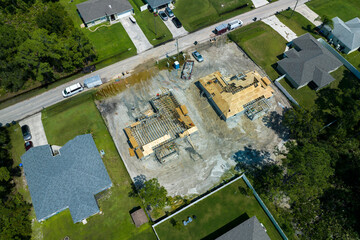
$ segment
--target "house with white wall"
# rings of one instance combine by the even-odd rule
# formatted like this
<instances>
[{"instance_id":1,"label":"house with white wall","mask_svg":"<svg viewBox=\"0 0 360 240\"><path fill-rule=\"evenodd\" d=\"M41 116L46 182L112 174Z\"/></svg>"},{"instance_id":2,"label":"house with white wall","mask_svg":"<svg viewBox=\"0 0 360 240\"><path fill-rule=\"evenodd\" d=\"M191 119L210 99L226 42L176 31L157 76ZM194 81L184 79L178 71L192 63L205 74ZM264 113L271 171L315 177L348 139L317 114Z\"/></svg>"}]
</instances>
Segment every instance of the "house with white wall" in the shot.
<instances>
[{"instance_id":1,"label":"house with white wall","mask_svg":"<svg viewBox=\"0 0 360 240\"><path fill-rule=\"evenodd\" d=\"M76 5L80 16L82 19L86 27L90 27L108 21L111 23L115 23L119 21L119 19L125 17L130 16L133 12L133 8L131 4L130 4L128 0L90 0Z\"/></svg>"}]
</instances>

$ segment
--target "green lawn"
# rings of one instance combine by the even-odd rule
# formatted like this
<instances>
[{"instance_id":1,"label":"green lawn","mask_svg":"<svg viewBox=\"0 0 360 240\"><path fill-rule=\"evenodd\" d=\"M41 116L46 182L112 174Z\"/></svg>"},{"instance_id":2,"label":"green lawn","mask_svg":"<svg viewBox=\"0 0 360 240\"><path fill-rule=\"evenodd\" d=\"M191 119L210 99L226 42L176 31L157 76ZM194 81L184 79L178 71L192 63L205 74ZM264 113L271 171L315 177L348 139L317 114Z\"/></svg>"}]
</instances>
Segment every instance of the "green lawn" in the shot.
<instances>
[{"instance_id":1,"label":"green lawn","mask_svg":"<svg viewBox=\"0 0 360 240\"><path fill-rule=\"evenodd\" d=\"M221 190L180 213L173 218L180 224L179 228L174 227L169 220L164 222L156 227L156 230L160 238L165 240L186 239L201 239L207 237L212 240L214 235L208 236L228 224L233 227L251 217L256 216L262 224L263 223L271 239L282 239L277 231L275 227L262 209L253 195L247 196L240 192L239 187L247 188L245 182L241 179ZM182 225L182 221L195 214L197 219L185 226Z\"/></svg>"},{"instance_id":2,"label":"green lawn","mask_svg":"<svg viewBox=\"0 0 360 240\"><path fill-rule=\"evenodd\" d=\"M93 45L98 56L98 59L96 63L101 62L99 66L96 67L100 68L105 66L137 54L136 49L130 38L123 27L120 22L109 27L103 27L98 30L94 32L90 32L87 28L82 28L81 30L89 39ZM80 25L83 23L77 11L76 5L87 0L73 0L72 2L67 0L60 0L60 3L64 6L70 17L73 21L75 26L80 29Z\"/></svg>"},{"instance_id":3,"label":"green lawn","mask_svg":"<svg viewBox=\"0 0 360 240\"><path fill-rule=\"evenodd\" d=\"M285 39L269 26L264 23L260 21L246 26L241 28L234 31L229 34L230 39L237 43L257 64L263 68L272 80L275 80L279 75L272 66L279 60L276 56L280 56L285 51L286 43L287 43Z\"/></svg>"},{"instance_id":4,"label":"green lawn","mask_svg":"<svg viewBox=\"0 0 360 240\"><path fill-rule=\"evenodd\" d=\"M76 136L82 134L91 133L99 150L103 149L106 153L103 161L114 186L103 193L103 197L98 200L99 207L103 211L104 215L95 215L89 218L86 225L79 223L75 225L72 221L69 210L64 211L52 217L40 224L36 222L33 227L33 231L42 234L44 239L63 239L66 235L73 239L155 239L150 224L146 224L137 229L132 222L129 212L133 207L142 206L140 199L127 197L132 188L130 186L131 180L126 170L103 120L94 103L93 99L92 92L87 92L45 109L42 114L43 123L49 144L62 145Z\"/></svg>"},{"instance_id":5,"label":"green lawn","mask_svg":"<svg viewBox=\"0 0 360 240\"><path fill-rule=\"evenodd\" d=\"M346 58L352 65L360 71L360 51L355 51L349 54L342 54L342 56Z\"/></svg>"},{"instance_id":6,"label":"green lawn","mask_svg":"<svg viewBox=\"0 0 360 240\"><path fill-rule=\"evenodd\" d=\"M251 10L251 6L252 4L251 0L203 0L199 1L189 0L178 0L175 4L174 14L178 17L187 31L192 32L218 22L232 17ZM248 3L248 6L240 9L236 9L240 6L245 4Z\"/></svg>"},{"instance_id":7,"label":"green lawn","mask_svg":"<svg viewBox=\"0 0 360 240\"><path fill-rule=\"evenodd\" d=\"M303 16L300 14L291 10L286 10L275 16L284 24L288 27L298 36L300 36L308 32L312 34L315 38L321 37L312 30L316 27L312 23Z\"/></svg>"},{"instance_id":8,"label":"green lawn","mask_svg":"<svg viewBox=\"0 0 360 240\"><path fill-rule=\"evenodd\" d=\"M336 16L340 18L344 21L347 21L355 17L360 17L360 1L358 0L312 0L308 2L305 4L320 16L326 16L330 18L331 19Z\"/></svg>"},{"instance_id":9,"label":"green lawn","mask_svg":"<svg viewBox=\"0 0 360 240\"><path fill-rule=\"evenodd\" d=\"M309 87L305 86L297 90L290 85L292 84L285 79L281 79L283 80L280 80L281 85L291 94L300 105L301 106L309 109L315 106L315 101L317 98L317 92ZM351 82L352 81L357 81L356 77L352 74L346 74L344 73L349 72L345 66L341 66L340 68L330 74L336 79L326 87L333 88L338 88L341 81L344 79L345 75L347 75L346 79L347 83L343 82L345 84L344 85Z\"/></svg>"},{"instance_id":10,"label":"green lawn","mask_svg":"<svg viewBox=\"0 0 360 240\"><path fill-rule=\"evenodd\" d=\"M135 14L135 18L138 24L149 41L152 45L157 45L172 39L173 37L170 31L164 23L159 16L154 17L154 14L147 10L146 10L142 12L137 8L136 9L136 5L133 0L129 0L129 2L133 5Z\"/></svg>"}]
</instances>

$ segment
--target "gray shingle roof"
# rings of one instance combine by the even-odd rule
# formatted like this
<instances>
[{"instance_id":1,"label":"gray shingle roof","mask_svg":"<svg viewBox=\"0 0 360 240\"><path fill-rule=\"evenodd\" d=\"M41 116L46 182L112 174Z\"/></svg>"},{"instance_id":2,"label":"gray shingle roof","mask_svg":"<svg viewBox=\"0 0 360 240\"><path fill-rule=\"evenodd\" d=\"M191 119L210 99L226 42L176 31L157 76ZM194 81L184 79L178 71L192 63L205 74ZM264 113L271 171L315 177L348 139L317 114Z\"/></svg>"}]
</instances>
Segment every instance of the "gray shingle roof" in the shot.
<instances>
[{"instance_id":1,"label":"gray shingle roof","mask_svg":"<svg viewBox=\"0 0 360 240\"><path fill-rule=\"evenodd\" d=\"M116 13L120 13L133 9L132 5L127 1L129 0L90 0L76 5L79 12L85 23L87 23L105 16L109 16Z\"/></svg>"},{"instance_id":2,"label":"gray shingle roof","mask_svg":"<svg viewBox=\"0 0 360 240\"><path fill-rule=\"evenodd\" d=\"M60 150L60 154L53 156L50 145L45 145L31 148L21 157L27 182L35 211L37 219L41 221L69 207L69 209L74 222L78 222L100 211L99 210L94 195L112 186L112 184L92 137L90 134L78 136L66 143Z\"/></svg>"},{"instance_id":3,"label":"gray shingle roof","mask_svg":"<svg viewBox=\"0 0 360 240\"><path fill-rule=\"evenodd\" d=\"M335 37L341 41L345 46L352 50L360 47L360 19L356 17L356 18L353 19L346 22L343 22L340 18L336 17L332 19L333 21L334 29L332 33Z\"/></svg>"},{"instance_id":4,"label":"gray shingle roof","mask_svg":"<svg viewBox=\"0 0 360 240\"><path fill-rule=\"evenodd\" d=\"M283 59L277 62L278 64L286 73L292 79L300 86L305 85L312 81L314 81L320 89L325 86L334 80L334 79L329 73L342 65L343 64L326 49L313 37L308 33L293 40L293 44L294 48L290 49L289 51L285 52L286 58Z\"/></svg>"},{"instance_id":5,"label":"gray shingle roof","mask_svg":"<svg viewBox=\"0 0 360 240\"><path fill-rule=\"evenodd\" d=\"M233 239L240 240L270 240L270 239L266 232L256 217L257 216L253 216L253 217L240 224L227 232L216 239L217 240L235 240Z\"/></svg>"},{"instance_id":6,"label":"gray shingle roof","mask_svg":"<svg viewBox=\"0 0 360 240\"><path fill-rule=\"evenodd\" d=\"M151 9L152 7L153 9L163 5L171 3L171 0L146 0L146 2L150 5Z\"/></svg>"}]
</instances>

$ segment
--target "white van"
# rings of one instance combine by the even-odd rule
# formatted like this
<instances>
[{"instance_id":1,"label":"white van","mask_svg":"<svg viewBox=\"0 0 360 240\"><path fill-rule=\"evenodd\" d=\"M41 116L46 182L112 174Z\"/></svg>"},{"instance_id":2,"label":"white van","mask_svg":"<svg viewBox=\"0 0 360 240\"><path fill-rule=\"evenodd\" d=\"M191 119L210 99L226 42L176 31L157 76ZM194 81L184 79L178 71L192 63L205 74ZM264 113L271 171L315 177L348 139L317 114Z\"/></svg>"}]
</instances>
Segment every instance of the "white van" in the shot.
<instances>
[{"instance_id":1,"label":"white van","mask_svg":"<svg viewBox=\"0 0 360 240\"><path fill-rule=\"evenodd\" d=\"M241 27L243 23L241 20L237 19L228 23L228 30L232 30L236 28Z\"/></svg>"},{"instance_id":2,"label":"white van","mask_svg":"<svg viewBox=\"0 0 360 240\"><path fill-rule=\"evenodd\" d=\"M77 84L71 85L71 86L66 88L62 93L64 97L68 97L73 95L79 92L83 91L83 88L81 84L79 83L75 83Z\"/></svg>"}]
</instances>

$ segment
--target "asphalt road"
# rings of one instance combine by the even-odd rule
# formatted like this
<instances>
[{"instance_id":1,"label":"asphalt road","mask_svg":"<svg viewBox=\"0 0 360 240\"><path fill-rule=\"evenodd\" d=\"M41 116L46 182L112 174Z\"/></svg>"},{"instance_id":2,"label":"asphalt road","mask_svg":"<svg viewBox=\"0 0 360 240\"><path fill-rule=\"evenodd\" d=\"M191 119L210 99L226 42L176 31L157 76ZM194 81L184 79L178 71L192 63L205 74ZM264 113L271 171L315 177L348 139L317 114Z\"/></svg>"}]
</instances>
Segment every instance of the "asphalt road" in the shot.
<instances>
[{"instance_id":1,"label":"asphalt road","mask_svg":"<svg viewBox=\"0 0 360 240\"><path fill-rule=\"evenodd\" d=\"M0 124L4 124L20 120L26 117L34 114L40 111L44 108L64 100L61 91L72 84L80 82L81 84L87 78L99 74L100 76L108 81L124 72L132 70L137 66L151 59L160 59L165 58L166 55L172 55L176 53L176 49L175 40L158 47L150 49L137 55L116 63L70 82L29 99L0 110ZM222 23L226 23L236 19L241 19L245 25L252 23L255 16L259 20L273 15L278 11L282 11L289 7L293 8L295 6L296 0L280 0L278 1L261 7L208 27L182 37L178 39L179 46L179 50L182 51L192 46L195 41L201 42L209 40L213 35L212 31L219 25ZM298 5L299 7L309 0L299 0Z\"/></svg>"}]
</instances>

